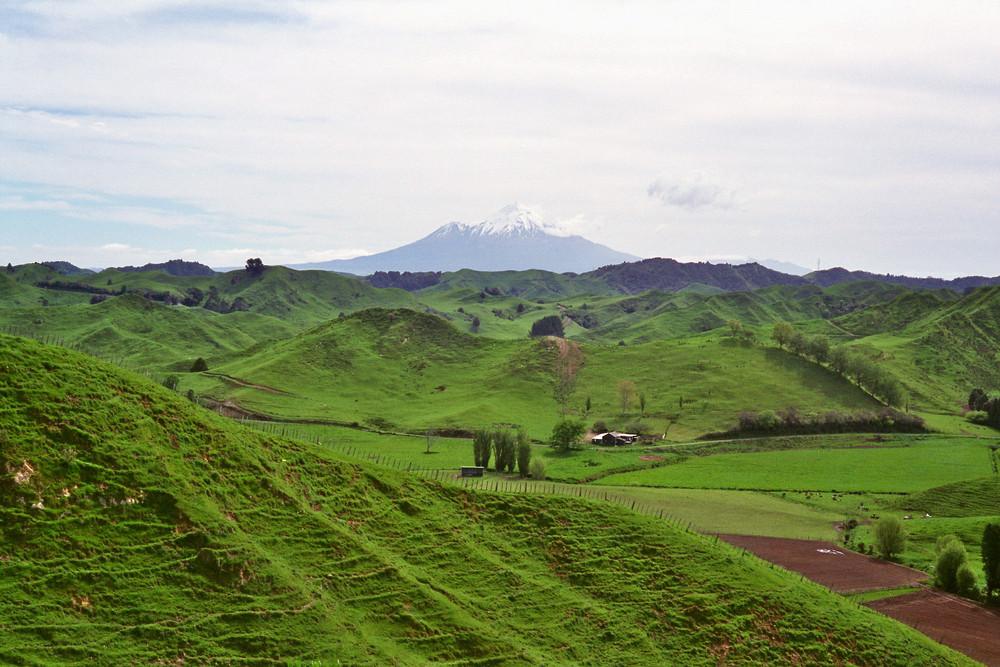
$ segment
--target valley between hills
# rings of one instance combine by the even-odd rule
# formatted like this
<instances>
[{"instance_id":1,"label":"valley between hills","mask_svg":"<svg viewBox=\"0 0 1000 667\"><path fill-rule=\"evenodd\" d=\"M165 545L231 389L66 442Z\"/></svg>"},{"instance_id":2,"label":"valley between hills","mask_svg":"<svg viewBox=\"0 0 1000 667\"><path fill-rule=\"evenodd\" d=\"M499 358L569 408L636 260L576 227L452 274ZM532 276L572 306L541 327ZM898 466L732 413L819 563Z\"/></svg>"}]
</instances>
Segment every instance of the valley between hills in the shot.
<instances>
[{"instance_id":1,"label":"valley between hills","mask_svg":"<svg viewBox=\"0 0 1000 667\"><path fill-rule=\"evenodd\" d=\"M208 276L110 269L95 273L39 264L0 268L0 628L0 662L11 664L846 664L861 665L1000 664L998 617L987 605L985 532L1000 521L1000 484L993 393L1000 389L1000 286L894 282L887 276L833 282L815 273L783 284L759 265L710 267L646 261L579 274L526 271L350 275L258 265ZM805 541L813 560L787 564L749 538ZM883 518L898 518L908 537L886 563L874 548ZM941 575L941 553L950 547L974 579L961 587ZM474 438L495 440L484 477L462 478L458 469L477 463ZM636 434L635 444L598 447L584 432ZM528 460L497 468L495 457L511 437ZM866 580L856 573L885 566L901 577ZM841 557L859 562L837 571L821 559Z\"/></svg>"}]
</instances>

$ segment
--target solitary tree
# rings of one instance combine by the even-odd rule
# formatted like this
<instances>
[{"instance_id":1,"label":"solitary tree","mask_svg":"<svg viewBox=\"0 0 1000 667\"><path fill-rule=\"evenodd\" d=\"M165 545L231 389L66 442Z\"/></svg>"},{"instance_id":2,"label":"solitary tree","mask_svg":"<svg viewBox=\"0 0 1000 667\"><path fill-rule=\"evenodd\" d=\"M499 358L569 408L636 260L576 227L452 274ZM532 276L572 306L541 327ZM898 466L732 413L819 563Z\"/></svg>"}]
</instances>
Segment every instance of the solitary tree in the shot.
<instances>
[{"instance_id":1,"label":"solitary tree","mask_svg":"<svg viewBox=\"0 0 1000 667\"><path fill-rule=\"evenodd\" d=\"M563 417L567 411L567 404L570 396L575 389L577 374L584 361L583 354L578 344L566 342L557 346L557 355L555 368L556 374L554 388L554 396L561 406Z\"/></svg>"},{"instance_id":2,"label":"solitary tree","mask_svg":"<svg viewBox=\"0 0 1000 667\"><path fill-rule=\"evenodd\" d=\"M564 419L555 425L550 438L550 442L554 448L560 451L566 451L573 447L580 439L586 431L586 425L581 421Z\"/></svg>"},{"instance_id":3,"label":"solitary tree","mask_svg":"<svg viewBox=\"0 0 1000 667\"><path fill-rule=\"evenodd\" d=\"M431 428L426 431L425 437L426 439L426 446L425 453L429 454L432 453L432 447L436 441L438 436L438 433L436 429Z\"/></svg>"},{"instance_id":4,"label":"solitary tree","mask_svg":"<svg viewBox=\"0 0 1000 667\"><path fill-rule=\"evenodd\" d=\"M773 340L778 343L779 347L783 347L789 343L794 333L792 326L788 323L783 321L775 324L773 327L771 336Z\"/></svg>"},{"instance_id":5,"label":"solitary tree","mask_svg":"<svg viewBox=\"0 0 1000 667\"><path fill-rule=\"evenodd\" d=\"M473 432L473 448L475 465L487 468L491 456L492 442L491 433L486 429L479 429Z\"/></svg>"},{"instance_id":6,"label":"solitary tree","mask_svg":"<svg viewBox=\"0 0 1000 667\"><path fill-rule=\"evenodd\" d=\"M646 405L646 394L643 392L639 392L640 417L643 417Z\"/></svg>"},{"instance_id":7,"label":"solitary tree","mask_svg":"<svg viewBox=\"0 0 1000 667\"><path fill-rule=\"evenodd\" d=\"M732 337L736 337L740 333L742 326L741 322L735 318L730 318L727 322L727 326L730 328Z\"/></svg>"},{"instance_id":8,"label":"solitary tree","mask_svg":"<svg viewBox=\"0 0 1000 667\"><path fill-rule=\"evenodd\" d=\"M256 277L263 273L264 269L266 268L263 264L261 258L251 258L246 261L246 272L252 277Z\"/></svg>"},{"instance_id":9,"label":"solitary tree","mask_svg":"<svg viewBox=\"0 0 1000 667\"><path fill-rule=\"evenodd\" d=\"M523 478L529 476L532 453L530 442L527 433L524 429L518 429L516 433L516 451L517 467L519 476Z\"/></svg>"},{"instance_id":10,"label":"solitary tree","mask_svg":"<svg viewBox=\"0 0 1000 667\"><path fill-rule=\"evenodd\" d=\"M985 526L981 546L981 554L986 584L986 596L989 601L995 590L1000 589L1000 524L989 523Z\"/></svg>"},{"instance_id":11,"label":"solitary tree","mask_svg":"<svg viewBox=\"0 0 1000 667\"><path fill-rule=\"evenodd\" d=\"M884 559L891 559L893 555L900 553L905 549L908 534L899 518L894 516L886 516L879 520L875 527L874 534L876 550Z\"/></svg>"},{"instance_id":12,"label":"solitary tree","mask_svg":"<svg viewBox=\"0 0 1000 667\"><path fill-rule=\"evenodd\" d=\"M958 569L967 562L966 549L960 540L954 535L947 535L938 539L936 549L935 579L937 584L946 591L955 593L958 589Z\"/></svg>"},{"instance_id":13,"label":"solitary tree","mask_svg":"<svg viewBox=\"0 0 1000 667\"><path fill-rule=\"evenodd\" d=\"M636 391L636 385L631 380L623 379L617 383L617 393L621 408L621 414L625 416L635 395Z\"/></svg>"},{"instance_id":14,"label":"solitary tree","mask_svg":"<svg viewBox=\"0 0 1000 667\"><path fill-rule=\"evenodd\" d=\"M193 364L190 372L202 372L208 370L207 362L200 356Z\"/></svg>"},{"instance_id":15,"label":"solitary tree","mask_svg":"<svg viewBox=\"0 0 1000 667\"><path fill-rule=\"evenodd\" d=\"M499 473L505 470L509 473L513 473L516 462L516 445L514 435L507 429L496 429L493 434L493 445L496 471Z\"/></svg>"}]
</instances>

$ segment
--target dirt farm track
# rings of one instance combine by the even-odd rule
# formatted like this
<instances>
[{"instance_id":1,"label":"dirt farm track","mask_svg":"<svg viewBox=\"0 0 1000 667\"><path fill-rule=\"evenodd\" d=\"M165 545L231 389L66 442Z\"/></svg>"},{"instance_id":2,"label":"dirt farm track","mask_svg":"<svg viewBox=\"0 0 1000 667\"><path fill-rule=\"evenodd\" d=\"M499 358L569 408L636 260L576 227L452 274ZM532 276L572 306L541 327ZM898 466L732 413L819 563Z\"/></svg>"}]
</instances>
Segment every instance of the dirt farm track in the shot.
<instances>
[{"instance_id":1,"label":"dirt farm track","mask_svg":"<svg viewBox=\"0 0 1000 667\"><path fill-rule=\"evenodd\" d=\"M930 577L926 573L852 552L832 542L734 535L718 536L725 541L840 593L883 589L914 585ZM1000 610L986 607L972 601L927 588L914 592L865 603L870 608L913 627L935 640L987 665L1000 667Z\"/></svg>"}]
</instances>

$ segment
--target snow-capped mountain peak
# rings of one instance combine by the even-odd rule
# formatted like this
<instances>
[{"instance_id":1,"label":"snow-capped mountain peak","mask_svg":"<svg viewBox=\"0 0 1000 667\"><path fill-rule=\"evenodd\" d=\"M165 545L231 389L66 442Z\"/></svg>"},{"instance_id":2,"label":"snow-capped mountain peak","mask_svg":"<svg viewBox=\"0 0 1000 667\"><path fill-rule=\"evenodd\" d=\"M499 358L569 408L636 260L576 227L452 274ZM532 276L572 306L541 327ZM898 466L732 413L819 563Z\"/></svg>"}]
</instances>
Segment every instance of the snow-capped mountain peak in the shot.
<instances>
[{"instance_id":1,"label":"snow-capped mountain peak","mask_svg":"<svg viewBox=\"0 0 1000 667\"><path fill-rule=\"evenodd\" d=\"M530 238L543 235L561 236L557 227L545 222L537 210L519 203L513 203L501 209L485 220L476 224L452 222L441 227L431 235L435 237L452 236L461 236L471 238Z\"/></svg>"},{"instance_id":2,"label":"snow-capped mountain peak","mask_svg":"<svg viewBox=\"0 0 1000 667\"><path fill-rule=\"evenodd\" d=\"M553 227L545 223L538 211L516 202L499 210L492 216L481 223L470 228L470 232L478 236L532 236L540 234L550 234Z\"/></svg>"}]
</instances>

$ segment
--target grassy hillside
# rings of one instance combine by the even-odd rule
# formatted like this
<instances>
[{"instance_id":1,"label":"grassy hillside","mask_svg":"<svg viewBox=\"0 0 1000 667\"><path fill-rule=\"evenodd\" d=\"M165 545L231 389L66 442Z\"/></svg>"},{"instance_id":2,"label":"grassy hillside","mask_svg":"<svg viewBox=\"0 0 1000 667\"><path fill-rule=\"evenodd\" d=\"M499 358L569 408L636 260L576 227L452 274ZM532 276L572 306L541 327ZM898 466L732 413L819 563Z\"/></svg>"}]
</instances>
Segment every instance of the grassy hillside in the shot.
<instances>
[{"instance_id":1,"label":"grassy hillside","mask_svg":"<svg viewBox=\"0 0 1000 667\"><path fill-rule=\"evenodd\" d=\"M856 344L881 358L904 383L922 409L945 413L959 413L971 390L976 387L991 390L1000 389L1000 360L996 351L1000 348L1000 287L982 287L959 299L935 293L908 295L836 320L837 325L848 331L863 336Z\"/></svg>"},{"instance_id":2,"label":"grassy hillside","mask_svg":"<svg viewBox=\"0 0 1000 667\"><path fill-rule=\"evenodd\" d=\"M125 360L134 366L141 366L162 372L188 370L194 360L200 357L211 359L221 354L242 350L263 340L292 336L298 328L275 318L244 312L221 314L198 308L170 307L130 293L95 304L22 308L10 307L0 309L0 324L33 331L36 336L50 336L65 340L68 345L92 352L95 356Z\"/></svg>"},{"instance_id":3,"label":"grassy hillside","mask_svg":"<svg viewBox=\"0 0 1000 667\"><path fill-rule=\"evenodd\" d=\"M439 317L409 310L369 309L325 324L294 337L260 346L217 367L217 371L247 383L235 386L205 377L193 383L195 390L221 400L227 398L256 411L292 418L368 423L382 428L423 431L431 427L488 425L494 423L530 424L550 428L558 416L551 385L556 354L554 342L538 340L496 341L464 333Z\"/></svg>"},{"instance_id":4,"label":"grassy hillside","mask_svg":"<svg viewBox=\"0 0 1000 667\"><path fill-rule=\"evenodd\" d=\"M49 289L41 291L52 301L60 294L73 294L74 302L89 301L91 293L66 291L74 289L114 295L132 291L162 301L165 296L177 303L184 302L217 312L244 311L275 317L300 327L310 326L370 306L403 307L417 307L417 300L405 291L397 289L376 289L359 280L324 271L297 271L279 266L267 267L258 275L252 275L244 269L209 277L178 277L159 271L127 272L110 269L94 274L66 277L45 266L32 264L15 267L7 275L24 286L39 283L60 283L64 289Z\"/></svg>"},{"instance_id":5,"label":"grassy hillside","mask_svg":"<svg viewBox=\"0 0 1000 667\"><path fill-rule=\"evenodd\" d=\"M730 319L737 319L744 325L757 328L759 339L768 340L771 326L778 321L795 322L826 319L890 300L907 292L906 288L874 282L835 286L831 288L775 286L748 292L733 292L705 295L693 292L669 293L650 291L636 296L593 299L566 311L566 315L587 329L576 337L582 340L612 344L620 340L630 343L642 343L669 337L687 336L726 326ZM836 330L831 329L825 333L836 334Z\"/></svg>"},{"instance_id":6,"label":"grassy hillside","mask_svg":"<svg viewBox=\"0 0 1000 667\"><path fill-rule=\"evenodd\" d=\"M827 663L876 665L971 664L914 631L676 525L599 502L465 491L336 455L319 447L245 430L137 376L68 351L0 335L0 532L0 661L12 664L297 663L322 664L610 664Z\"/></svg>"},{"instance_id":7,"label":"grassy hillside","mask_svg":"<svg viewBox=\"0 0 1000 667\"><path fill-rule=\"evenodd\" d=\"M462 332L438 317L407 310L370 309L323 325L287 340L266 343L211 369L240 382L201 375L185 377L182 385L218 400L231 400L251 410L284 418L367 423L393 429L421 432L432 427L454 426L472 428L500 422L525 425L534 438L546 438L563 411L555 394L561 361L570 345L550 340L490 340ZM875 408L878 403L852 385L824 369L772 348L737 344L725 338L708 336L698 339L653 343L641 346L580 346L566 408L569 415L591 420L605 419L622 425L642 419L653 432L680 439L727 427L741 410L780 410L793 406L806 413L834 410L845 412ZM624 378L636 384L637 394L623 416L616 386ZM640 410L639 393L648 399L645 413ZM584 408L588 397L592 400L590 414Z\"/></svg>"},{"instance_id":8,"label":"grassy hillside","mask_svg":"<svg viewBox=\"0 0 1000 667\"><path fill-rule=\"evenodd\" d=\"M490 288L498 289L504 294L528 300L563 298L589 293L598 294L616 294L605 282L574 274L560 274L547 271L535 270L487 272L464 269L456 272L446 272L441 275L440 282L435 285L421 289L416 293L422 297L436 293L460 289L471 289L477 292Z\"/></svg>"},{"instance_id":9,"label":"grassy hillside","mask_svg":"<svg viewBox=\"0 0 1000 667\"><path fill-rule=\"evenodd\" d=\"M5 308L13 308L18 307L25 308L84 303L89 301L90 295L68 292L59 292L51 290L45 290L35 287L29 283L24 283L17 280L5 271L0 270L0 304ZM50 271L47 267L41 267Z\"/></svg>"}]
</instances>

